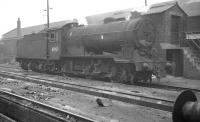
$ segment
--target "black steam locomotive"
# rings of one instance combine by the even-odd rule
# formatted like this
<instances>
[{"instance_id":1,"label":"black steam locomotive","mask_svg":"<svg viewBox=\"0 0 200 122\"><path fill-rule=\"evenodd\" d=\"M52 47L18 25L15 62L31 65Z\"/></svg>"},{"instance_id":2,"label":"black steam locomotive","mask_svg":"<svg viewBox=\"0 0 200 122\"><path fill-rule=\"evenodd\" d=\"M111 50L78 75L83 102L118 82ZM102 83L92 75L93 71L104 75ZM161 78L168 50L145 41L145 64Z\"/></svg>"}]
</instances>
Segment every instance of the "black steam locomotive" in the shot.
<instances>
[{"instance_id":1,"label":"black steam locomotive","mask_svg":"<svg viewBox=\"0 0 200 122\"><path fill-rule=\"evenodd\" d=\"M25 35L23 39L19 40L17 44L17 55L16 59L20 64L22 68L26 70L30 69L34 71L44 72L48 72L77 75L87 77L92 77L111 80L117 82L130 83L131 85L135 81L139 81L141 80L146 81L151 78L152 74L163 74L165 62L159 60L158 55L156 55L156 51L158 51L155 46L156 30L152 22L146 19L141 18L137 18L129 21L121 21L98 25L94 25L82 26L75 22L69 23L62 27L56 28L52 28L28 35Z\"/></svg>"}]
</instances>

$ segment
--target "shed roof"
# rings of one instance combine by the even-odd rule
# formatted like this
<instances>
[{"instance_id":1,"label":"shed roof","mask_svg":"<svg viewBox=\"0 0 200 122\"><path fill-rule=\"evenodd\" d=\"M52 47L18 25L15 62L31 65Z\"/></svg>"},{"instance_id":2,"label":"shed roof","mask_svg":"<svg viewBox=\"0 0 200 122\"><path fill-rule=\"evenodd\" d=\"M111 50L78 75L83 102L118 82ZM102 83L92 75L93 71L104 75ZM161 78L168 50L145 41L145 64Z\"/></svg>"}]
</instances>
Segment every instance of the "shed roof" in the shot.
<instances>
[{"instance_id":1,"label":"shed roof","mask_svg":"<svg viewBox=\"0 0 200 122\"><path fill-rule=\"evenodd\" d=\"M37 33L45 29L46 27L46 25L44 24L40 24L42 25L31 26L29 27L21 28L21 36L27 35L33 33ZM5 40L17 38L17 28L14 29L4 34L3 34L2 38L3 36L2 40ZM69 20L64 20L66 21L62 21L50 23L50 28L59 28L73 21Z\"/></svg>"},{"instance_id":2,"label":"shed roof","mask_svg":"<svg viewBox=\"0 0 200 122\"><path fill-rule=\"evenodd\" d=\"M182 9L189 15L187 16L200 16L200 0L177 0Z\"/></svg>"},{"instance_id":3,"label":"shed roof","mask_svg":"<svg viewBox=\"0 0 200 122\"><path fill-rule=\"evenodd\" d=\"M151 6L147 12L142 15L145 15L152 14L161 13L176 5L177 5L177 2L175 1L168 1L170 2L165 2L154 4Z\"/></svg>"},{"instance_id":4,"label":"shed roof","mask_svg":"<svg viewBox=\"0 0 200 122\"><path fill-rule=\"evenodd\" d=\"M165 2L154 4L150 7L149 12L148 10L145 14L144 12L144 15L149 14L161 13L167 10L177 4L178 1L178 4L188 16L200 16L200 0L175 0L173 1Z\"/></svg>"},{"instance_id":5,"label":"shed roof","mask_svg":"<svg viewBox=\"0 0 200 122\"><path fill-rule=\"evenodd\" d=\"M99 14L88 16L86 18L88 24L103 24L103 20L108 17L117 18L125 18L129 16L131 16L131 11L132 13L133 8L129 8L131 9L127 9L115 11L106 13Z\"/></svg>"}]
</instances>

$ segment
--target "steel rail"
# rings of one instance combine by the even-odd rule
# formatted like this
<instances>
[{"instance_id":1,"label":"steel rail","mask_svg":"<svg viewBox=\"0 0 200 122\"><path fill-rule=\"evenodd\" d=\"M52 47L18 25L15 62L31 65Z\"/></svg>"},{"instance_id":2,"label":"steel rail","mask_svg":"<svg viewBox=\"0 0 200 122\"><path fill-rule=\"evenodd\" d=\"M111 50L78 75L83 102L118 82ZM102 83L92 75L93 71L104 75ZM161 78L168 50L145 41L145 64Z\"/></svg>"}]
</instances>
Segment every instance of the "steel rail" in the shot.
<instances>
[{"instance_id":1,"label":"steel rail","mask_svg":"<svg viewBox=\"0 0 200 122\"><path fill-rule=\"evenodd\" d=\"M196 92L200 92L200 89L190 88L186 87L182 87L167 85L153 83L151 84L147 83L149 84L145 83L143 83L137 82L139 83L135 83L134 85L142 87L152 88L161 89L168 90L177 91L181 91L190 90ZM0 67L5 68L12 69L14 68L10 67L5 66L5 67L0 65ZM18 69L17 67L16 69ZM33 78L35 78L34 76Z\"/></svg>"},{"instance_id":2,"label":"steel rail","mask_svg":"<svg viewBox=\"0 0 200 122\"><path fill-rule=\"evenodd\" d=\"M153 83L149 85L150 84L146 84L138 83L135 85L143 87L147 87L159 89L162 89L176 91L182 91L189 90L197 92L200 92L200 89L190 88L186 87L182 87L167 85Z\"/></svg>"},{"instance_id":3,"label":"steel rail","mask_svg":"<svg viewBox=\"0 0 200 122\"><path fill-rule=\"evenodd\" d=\"M24 76L17 74L12 73L0 72L0 75L4 77L7 77L20 80L26 81L39 84L46 85L58 88L64 89L81 93L83 93L95 96L107 98L114 100L115 100L132 104L135 104L147 107L153 108L170 112L172 112L174 101L166 100L158 98L145 96L136 94L133 94L116 91L103 89L99 88L92 87L80 85L69 83L53 80L37 78L30 77Z\"/></svg>"},{"instance_id":4,"label":"steel rail","mask_svg":"<svg viewBox=\"0 0 200 122\"><path fill-rule=\"evenodd\" d=\"M64 110L36 101L26 98L22 96L17 95L6 91L0 90L0 112L5 115L6 115L15 120L21 122L28 122L26 121L33 122L37 121L48 122L70 122L73 120L76 122L96 122L96 120L80 115Z\"/></svg>"}]
</instances>

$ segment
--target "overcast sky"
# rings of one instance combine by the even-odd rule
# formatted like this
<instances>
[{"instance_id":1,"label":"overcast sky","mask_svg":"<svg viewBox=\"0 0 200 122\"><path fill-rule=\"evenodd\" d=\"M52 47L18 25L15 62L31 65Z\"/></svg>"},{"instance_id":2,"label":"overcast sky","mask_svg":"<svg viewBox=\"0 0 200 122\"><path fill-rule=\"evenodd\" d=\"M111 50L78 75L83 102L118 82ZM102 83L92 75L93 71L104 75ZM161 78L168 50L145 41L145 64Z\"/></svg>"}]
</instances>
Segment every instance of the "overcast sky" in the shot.
<instances>
[{"instance_id":1,"label":"overcast sky","mask_svg":"<svg viewBox=\"0 0 200 122\"><path fill-rule=\"evenodd\" d=\"M84 22L84 17L90 15L91 15L108 12L118 10L132 8L144 8L144 6L145 0L49 0L50 6L53 10L50 10L50 22L60 21L70 19L77 18L79 21ZM22 27L24 27L42 24L46 23L46 12L44 11L46 8L46 1L48 0L1 0L0 5L0 13L1 17L0 22L0 36L5 33L15 28L16 28L16 26L17 18L20 17L21 21ZM148 4L149 5L160 2L168 1L170 0L147 0Z\"/></svg>"}]
</instances>

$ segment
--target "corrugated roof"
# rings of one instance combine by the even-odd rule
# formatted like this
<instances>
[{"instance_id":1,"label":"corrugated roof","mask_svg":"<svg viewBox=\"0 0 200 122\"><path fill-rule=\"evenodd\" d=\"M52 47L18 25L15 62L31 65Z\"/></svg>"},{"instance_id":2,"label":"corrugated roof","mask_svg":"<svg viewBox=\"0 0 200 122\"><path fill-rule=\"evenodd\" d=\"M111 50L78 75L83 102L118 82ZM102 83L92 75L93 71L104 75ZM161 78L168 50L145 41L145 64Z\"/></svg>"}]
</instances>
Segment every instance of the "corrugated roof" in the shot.
<instances>
[{"instance_id":1,"label":"corrugated roof","mask_svg":"<svg viewBox=\"0 0 200 122\"><path fill-rule=\"evenodd\" d=\"M117 11L111 12L100 14L88 16L86 18L88 24L103 24L105 18L109 17L116 18L124 18L132 16L131 15L131 11L134 9L132 8L130 9L121 10Z\"/></svg>"},{"instance_id":2,"label":"corrugated roof","mask_svg":"<svg viewBox=\"0 0 200 122\"><path fill-rule=\"evenodd\" d=\"M167 10L175 5L176 5L177 2L175 1L168 1L170 2L166 2L154 4L150 7L150 9L145 13L142 14L145 15L152 14L161 13Z\"/></svg>"},{"instance_id":3,"label":"corrugated roof","mask_svg":"<svg viewBox=\"0 0 200 122\"><path fill-rule=\"evenodd\" d=\"M33 33L37 33L46 28L46 25L44 24L40 25L32 26L29 27L21 28L21 34L22 36ZM3 36L2 40L12 39L13 38L17 38L17 28L14 29L4 34L3 34L2 38ZM68 23L73 22L70 20L65 20L67 21L62 21L50 23L50 28L59 28L67 24Z\"/></svg>"},{"instance_id":4,"label":"corrugated roof","mask_svg":"<svg viewBox=\"0 0 200 122\"><path fill-rule=\"evenodd\" d=\"M178 0L178 2L182 9L186 12L188 16L200 16L200 0Z\"/></svg>"},{"instance_id":5,"label":"corrugated roof","mask_svg":"<svg viewBox=\"0 0 200 122\"><path fill-rule=\"evenodd\" d=\"M151 8L154 8L166 6L171 5L175 5L177 2L173 0L174 1L170 1L158 3L151 5L150 9Z\"/></svg>"},{"instance_id":6,"label":"corrugated roof","mask_svg":"<svg viewBox=\"0 0 200 122\"><path fill-rule=\"evenodd\" d=\"M172 1L166 2L155 4L153 4L147 12L142 15L150 14L161 13L167 10L173 6L178 2L178 4L188 16L200 16L200 0L176 0Z\"/></svg>"}]
</instances>

